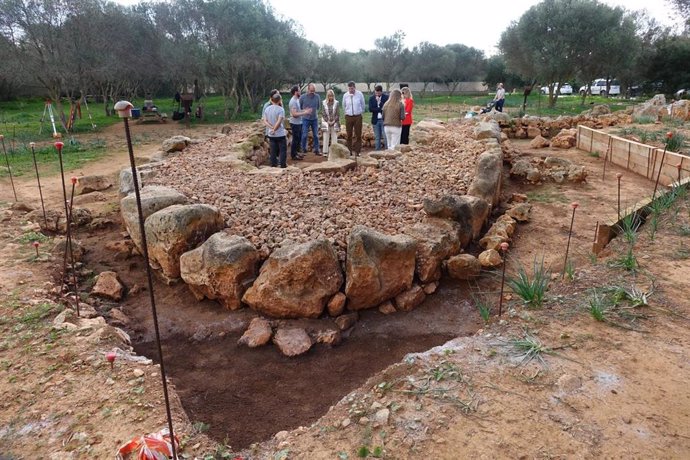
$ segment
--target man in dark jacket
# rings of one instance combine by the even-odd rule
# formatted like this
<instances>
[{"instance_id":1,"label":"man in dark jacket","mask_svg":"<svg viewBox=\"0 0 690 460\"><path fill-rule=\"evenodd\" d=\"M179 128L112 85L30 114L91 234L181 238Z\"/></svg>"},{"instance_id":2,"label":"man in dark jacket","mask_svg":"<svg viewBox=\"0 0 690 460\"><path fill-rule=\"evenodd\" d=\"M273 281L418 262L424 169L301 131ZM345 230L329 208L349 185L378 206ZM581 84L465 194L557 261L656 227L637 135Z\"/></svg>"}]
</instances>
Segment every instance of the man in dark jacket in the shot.
<instances>
[{"instance_id":1,"label":"man in dark jacket","mask_svg":"<svg viewBox=\"0 0 690 460\"><path fill-rule=\"evenodd\" d=\"M386 148L382 112L382 108L384 104L388 99L388 95L384 93L381 85L376 85L374 93L369 99L369 109L372 114L371 124L375 135L375 150L381 150Z\"/></svg>"}]
</instances>

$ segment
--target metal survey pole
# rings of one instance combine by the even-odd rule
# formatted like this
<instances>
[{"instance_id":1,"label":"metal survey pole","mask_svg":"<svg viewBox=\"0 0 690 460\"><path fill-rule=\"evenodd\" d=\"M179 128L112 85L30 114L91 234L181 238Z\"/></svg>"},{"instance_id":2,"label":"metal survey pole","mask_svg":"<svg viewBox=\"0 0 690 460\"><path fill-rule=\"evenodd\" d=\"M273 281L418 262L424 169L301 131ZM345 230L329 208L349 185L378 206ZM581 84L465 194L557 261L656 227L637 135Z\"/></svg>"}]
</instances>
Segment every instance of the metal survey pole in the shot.
<instances>
[{"instance_id":1,"label":"metal survey pole","mask_svg":"<svg viewBox=\"0 0 690 460\"><path fill-rule=\"evenodd\" d=\"M41 203L44 219L45 228L48 227L46 214L42 192L39 173L35 153L35 142L30 142L30 146L32 153L33 161L35 168L36 175L39 192Z\"/></svg>"},{"instance_id":2,"label":"metal survey pole","mask_svg":"<svg viewBox=\"0 0 690 460\"><path fill-rule=\"evenodd\" d=\"M0 140L2 143L4 154L6 161L7 168L11 184L15 200L15 202L18 201L18 200L15 187L13 181L13 179L7 153L4 141L4 135L0 134Z\"/></svg>"},{"instance_id":3,"label":"metal survey pole","mask_svg":"<svg viewBox=\"0 0 690 460\"><path fill-rule=\"evenodd\" d=\"M120 101L115 104L114 109L118 112L118 116L123 119L129 156L137 207L142 248L142 254L144 258L147 274L148 287L156 340L160 362L161 376L168 423L168 428L170 433L172 450L172 458L176 459L176 450L171 411L168 393L167 384L163 353L161 344L158 320L155 299L151 267L150 267L143 213L140 194L138 179L128 120L131 116L131 110L133 106L129 101Z\"/></svg>"}]
</instances>

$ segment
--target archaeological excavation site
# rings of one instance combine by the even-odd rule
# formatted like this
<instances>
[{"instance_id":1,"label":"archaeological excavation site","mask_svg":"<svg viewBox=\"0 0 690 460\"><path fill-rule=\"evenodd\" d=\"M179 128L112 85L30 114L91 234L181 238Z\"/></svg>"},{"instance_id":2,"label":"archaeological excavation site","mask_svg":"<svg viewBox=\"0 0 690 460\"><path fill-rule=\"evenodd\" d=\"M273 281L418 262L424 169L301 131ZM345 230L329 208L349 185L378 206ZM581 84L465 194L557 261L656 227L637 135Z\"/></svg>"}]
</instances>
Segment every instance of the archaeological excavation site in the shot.
<instances>
[{"instance_id":1,"label":"archaeological excavation site","mask_svg":"<svg viewBox=\"0 0 690 460\"><path fill-rule=\"evenodd\" d=\"M498 111L468 119L426 119L414 125L411 145L375 152L370 139L361 156L351 156L342 139L325 157L309 156L284 168L268 167L263 126L258 123L233 124L197 135L173 133L151 148L134 147L136 170L122 162L77 175L69 250L63 237L67 226L59 208L12 210L26 224L57 238L52 257L43 261L54 272L54 291L81 291L79 316L68 307L53 321L56 331L74 331L101 351L80 363L110 373L106 385L128 385L132 413L153 425L165 426L160 406L159 353L152 306L153 301L175 420L188 453L223 445L229 455L197 458L426 458L420 448L427 441L450 453L453 413L480 423L491 392L508 397L500 366L515 364L504 350L514 334L533 338L544 325L519 293L516 278L535 276L540 266L553 303L544 309L564 323L574 312L563 307L579 282L609 277L579 267L610 256L622 241L626 219L642 225L653 216L655 200L686 186L690 165L685 156L620 135L615 129L632 122L633 111L611 113L603 105L578 116L513 118ZM476 381L464 373L490 366L495 380ZM547 371L522 366L518 379L537 381ZM148 286L143 236L153 274L153 293ZM576 331L562 332L562 348L569 348ZM635 109L640 112L657 110L654 100ZM105 352L111 353L108 366L94 363ZM459 441L473 446L472 431L467 431ZM144 220L141 232L137 197ZM513 423L526 415L509 414Z\"/></svg>"}]
</instances>

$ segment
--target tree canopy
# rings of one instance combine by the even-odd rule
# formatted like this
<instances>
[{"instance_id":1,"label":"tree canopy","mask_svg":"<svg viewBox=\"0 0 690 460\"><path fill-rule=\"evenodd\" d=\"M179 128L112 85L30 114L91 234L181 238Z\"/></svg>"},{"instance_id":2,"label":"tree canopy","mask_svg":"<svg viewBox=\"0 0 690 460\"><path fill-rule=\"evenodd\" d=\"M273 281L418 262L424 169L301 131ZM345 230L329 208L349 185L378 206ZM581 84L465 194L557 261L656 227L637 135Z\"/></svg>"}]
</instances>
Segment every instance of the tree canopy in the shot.
<instances>
[{"instance_id":1,"label":"tree canopy","mask_svg":"<svg viewBox=\"0 0 690 460\"><path fill-rule=\"evenodd\" d=\"M430 83L445 83L453 93L462 81L506 82L508 86L520 86L525 82L556 83L578 78L586 82L599 77L616 77L631 85L645 78L663 79L665 89L687 80L682 71L673 73L672 66L683 68L688 33L676 36L644 17L591 0L545 0L529 9L503 32L500 42L502 55L487 60L482 51L459 43L440 46L426 41L408 49L403 30L374 40L372 49L355 52L337 50L327 44L319 45L306 39L298 25L275 14L266 0L200 0L144 1L129 8L106 0L0 0L0 98L9 98L19 89L59 101L76 99L85 94L101 96L106 110L116 99L184 91L193 86L196 98L211 90L225 96L227 117L232 117L248 106L256 110L271 88L316 81L330 87L349 80L390 85L393 81L421 81L426 89ZM688 0L670 0L687 18ZM557 97L557 88L552 88L553 100Z\"/></svg>"}]
</instances>

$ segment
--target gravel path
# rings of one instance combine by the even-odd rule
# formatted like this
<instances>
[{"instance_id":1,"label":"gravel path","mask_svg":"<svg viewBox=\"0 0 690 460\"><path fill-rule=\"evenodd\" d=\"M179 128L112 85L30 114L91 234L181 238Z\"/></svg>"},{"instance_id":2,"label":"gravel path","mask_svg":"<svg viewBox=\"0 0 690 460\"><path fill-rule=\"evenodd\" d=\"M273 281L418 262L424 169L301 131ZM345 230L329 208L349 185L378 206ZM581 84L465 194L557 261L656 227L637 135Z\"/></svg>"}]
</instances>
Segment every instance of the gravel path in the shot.
<instances>
[{"instance_id":1,"label":"gravel path","mask_svg":"<svg viewBox=\"0 0 690 460\"><path fill-rule=\"evenodd\" d=\"M472 125L449 124L448 129L433 134L433 141L427 145L416 146L413 151L396 160L381 160L381 168L364 168L338 175L304 174L297 171L281 175L250 175L233 169L215 159L228 154L234 144L251 132L244 129L191 146L177 156L169 157L158 173L153 183L172 187L190 197L192 201L214 205L222 212L232 233L245 236L266 255L287 240L300 243L319 238L326 238L334 244L340 257L344 259L347 236L355 225L362 224L388 234L398 234L406 225L421 221L424 215L422 204L424 198L437 198L447 193L464 194L473 176L476 157L485 150L483 144L471 138Z\"/></svg>"}]
</instances>

